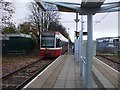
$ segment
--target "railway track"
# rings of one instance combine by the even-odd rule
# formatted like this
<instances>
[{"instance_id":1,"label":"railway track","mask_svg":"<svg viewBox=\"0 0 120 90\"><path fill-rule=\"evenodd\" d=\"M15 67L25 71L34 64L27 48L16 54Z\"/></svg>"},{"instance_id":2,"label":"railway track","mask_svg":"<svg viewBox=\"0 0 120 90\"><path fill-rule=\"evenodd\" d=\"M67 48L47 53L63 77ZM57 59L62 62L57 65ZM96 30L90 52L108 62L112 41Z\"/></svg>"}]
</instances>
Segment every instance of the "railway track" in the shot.
<instances>
[{"instance_id":1,"label":"railway track","mask_svg":"<svg viewBox=\"0 0 120 90\"><path fill-rule=\"evenodd\" d=\"M53 59L54 58L47 60L49 59L42 59L35 62L20 69L8 74L7 75L2 77L2 90L17 90L21 89L30 81L39 73L45 68L53 61L55 60L55 58Z\"/></svg>"},{"instance_id":2,"label":"railway track","mask_svg":"<svg viewBox=\"0 0 120 90\"><path fill-rule=\"evenodd\" d=\"M104 58L105 58L115 63L120 64L120 61L116 59L115 61L113 58L112 58L106 55L96 55Z\"/></svg>"},{"instance_id":3,"label":"railway track","mask_svg":"<svg viewBox=\"0 0 120 90\"><path fill-rule=\"evenodd\" d=\"M96 55L96 57L105 63L118 71L119 71L119 67L120 63L119 59L115 59L107 55Z\"/></svg>"}]
</instances>

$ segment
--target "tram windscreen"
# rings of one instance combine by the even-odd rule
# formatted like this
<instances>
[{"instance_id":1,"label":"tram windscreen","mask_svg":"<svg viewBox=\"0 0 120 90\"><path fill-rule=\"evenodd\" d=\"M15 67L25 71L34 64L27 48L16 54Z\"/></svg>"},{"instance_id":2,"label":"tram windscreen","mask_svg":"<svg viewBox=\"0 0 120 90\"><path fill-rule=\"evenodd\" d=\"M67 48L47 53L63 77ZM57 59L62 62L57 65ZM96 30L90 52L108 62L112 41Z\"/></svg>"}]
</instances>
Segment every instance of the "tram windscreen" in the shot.
<instances>
[{"instance_id":1,"label":"tram windscreen","mask_svg":"<svg viewBox=\"0 0 120 90\"><path fill-rule=\"evenodd\" d=\"M41 47L48 48L54 48L54 37L42 37L41 42Z\"/></svg>"}]
</instances>

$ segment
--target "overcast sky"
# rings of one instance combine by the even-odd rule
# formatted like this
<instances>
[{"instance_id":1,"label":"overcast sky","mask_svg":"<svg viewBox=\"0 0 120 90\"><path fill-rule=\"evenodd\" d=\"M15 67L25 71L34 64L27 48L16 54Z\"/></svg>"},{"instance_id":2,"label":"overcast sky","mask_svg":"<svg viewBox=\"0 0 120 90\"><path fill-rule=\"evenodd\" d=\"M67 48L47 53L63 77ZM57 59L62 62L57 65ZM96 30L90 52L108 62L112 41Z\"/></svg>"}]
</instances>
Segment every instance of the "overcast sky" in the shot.
<instances>
[{"instance_id":1,"label":"overcast sky","mask_svg":"<svg viewBox=\"0 0 120 90\"><path fill-rule=\"evenodd\" d=\"M93 16L93 21L101 21L95 25L95 22L93 22L93 39L95 40L96 38L105 37L113 37L118 36L118 12L112 12L112 13L96 14ZM29 14L27 5L28 3L26 2L31 1L33 0L15 0L16 13L13 17L13 22L14 20L17 24L18 23L25 20L25 19L22 18L27 18L28 14ZM67 29L70 28L70 37L72 40L73 42L74 40L74 33L76 26L75 28L75 24L74 20L76 15L74 14L76 13L70 13L60 12L61 14L61 20L60 20L63 26L67 28ZM106 2L113 2L120 1L120 0L107 0L104 2L108 3ZM87 25L86 22L84 24L84 31L87 31L86 28ZM73 0L64 0L66 3L66 1L69 2L73 2ZM80 0L74 0L74 2L80 3ZM88 20L86 18L86 16L84 16L84 21ZM81 29L80 25L80 21L79 24L79 30ZM79 15L79 19L81 18ZM59 1L61 0L56 0Z\"/></svg>"}]
</instances>

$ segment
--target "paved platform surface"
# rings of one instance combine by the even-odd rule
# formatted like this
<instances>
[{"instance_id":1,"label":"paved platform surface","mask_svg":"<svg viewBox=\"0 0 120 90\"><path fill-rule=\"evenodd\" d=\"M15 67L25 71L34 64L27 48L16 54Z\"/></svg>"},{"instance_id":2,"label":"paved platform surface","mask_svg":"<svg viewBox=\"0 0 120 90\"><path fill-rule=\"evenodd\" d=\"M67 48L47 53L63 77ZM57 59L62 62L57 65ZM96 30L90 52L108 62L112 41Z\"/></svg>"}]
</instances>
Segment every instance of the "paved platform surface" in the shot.
<instances>
[{"instance_id":1,"label":"paved platform surface","mask_svg":"<svg viewBox=\"0 0 120 90\"><path fill-rule=\"evenodd\" d=\"M104 63L98 59L94 57L93 60L93 68L92 66L94 74L96 75L99 81L102 85L102 87L106 88L119 89L120 90L120 72L117 71Z\"/></svg>"},{"instance_id":2,"label":"paved platform surface","mask_svg":"<svg viewBox=\"0 0 120 90\"><path fill-rule=\"evenodd\" d=\"M85 88L85 86L83 84L82 77L80 75L80 67L78 63L74 60L74 56L72 55L62 55L47 68L34 79L27 85L23 88L25 89L26 88L74 88L72 89L79 88ZM100 63L99 62L95 57L93 60L93 72L92 87L95 88L118 88L118 75L117 71L116 73L110 69L106 66L99 66L99 64L102 65L104 64Z\"/></svg>"}]
</instances>

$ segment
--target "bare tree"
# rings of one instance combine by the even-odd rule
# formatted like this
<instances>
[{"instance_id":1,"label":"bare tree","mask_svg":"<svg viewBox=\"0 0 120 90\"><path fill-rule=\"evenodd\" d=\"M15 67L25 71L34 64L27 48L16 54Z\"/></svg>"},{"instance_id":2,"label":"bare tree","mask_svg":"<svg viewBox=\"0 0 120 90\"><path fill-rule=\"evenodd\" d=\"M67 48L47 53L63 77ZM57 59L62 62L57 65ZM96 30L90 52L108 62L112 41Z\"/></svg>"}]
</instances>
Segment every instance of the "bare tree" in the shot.
<instances>
[{"instance_id":1,"label":"bare tree","mask_svg":"<svg viewBox=\"0 0 120 90\"><path fill-rule=\"evenodd\" d=\"M3 0L1 0L0 3L0 26L2 26L3 27L8 25L11 24L10 20L12 16L15 12L14 3L10 2L7 2Z\"/></svg>"},{"instance_id":2,"label":"bare tree","mask_svg":"<svg viewBox=\"0 0 120 90\"><path fill-rule=\"evenodd\" d=\"M32 22L34 22L37 26L37 27L39 30L41 32L45 30L48 31L49 29L50 24L53 22L57 22L59 19L59 13L56 11L44 11L35 3L31 3L30 7L31 15L30 17ZM46 7L51 6L49 4L45 4Z\"/></svg>"},{"instance_id":3,"label":"bare tree","mask_svg":"<svg viewBox=\"0 0 120 90\"><path fill-rule=\"evenodd\" d=\"M31 12L30 17L30 22L31 22L35 25L38 30L38 34L40 34L41 30L41 22L42 12L41 14L42 10L36 3L31 2L31 5L29 7Z\"/></svg>"},{"instance_id":4,"label":"bare tree","mask_svg":"<svg viewBox=\"0 0 120 90\"><path fill-rule=\"evenodd\" d=\"M58 22L59 18L59 13L56 11L46 11L44 16L45 24L44 22L45 30L47 30L48 31L51 23L56 22Z\"/></svg>"},{"instance_id":5,"label":"bare tree","mask_svg":"<svg viewBox=\"0 0 120 90\"><path fill-rule=\"evenodd\" d=\"M42 31L42 22L41 24L42 20L42 10L36 3L32 2L30 2L32 3L28 6L30 10L31 14L30 15L30 19L29 19L32 24L34 27L34 29L37 30L36 37L37 35L36 39L38 40L36 40L38 44L39 47L40 45L40 34ZM35 29L35 28L36 28L37 29Z\"/></svg>"}]
</instances>

